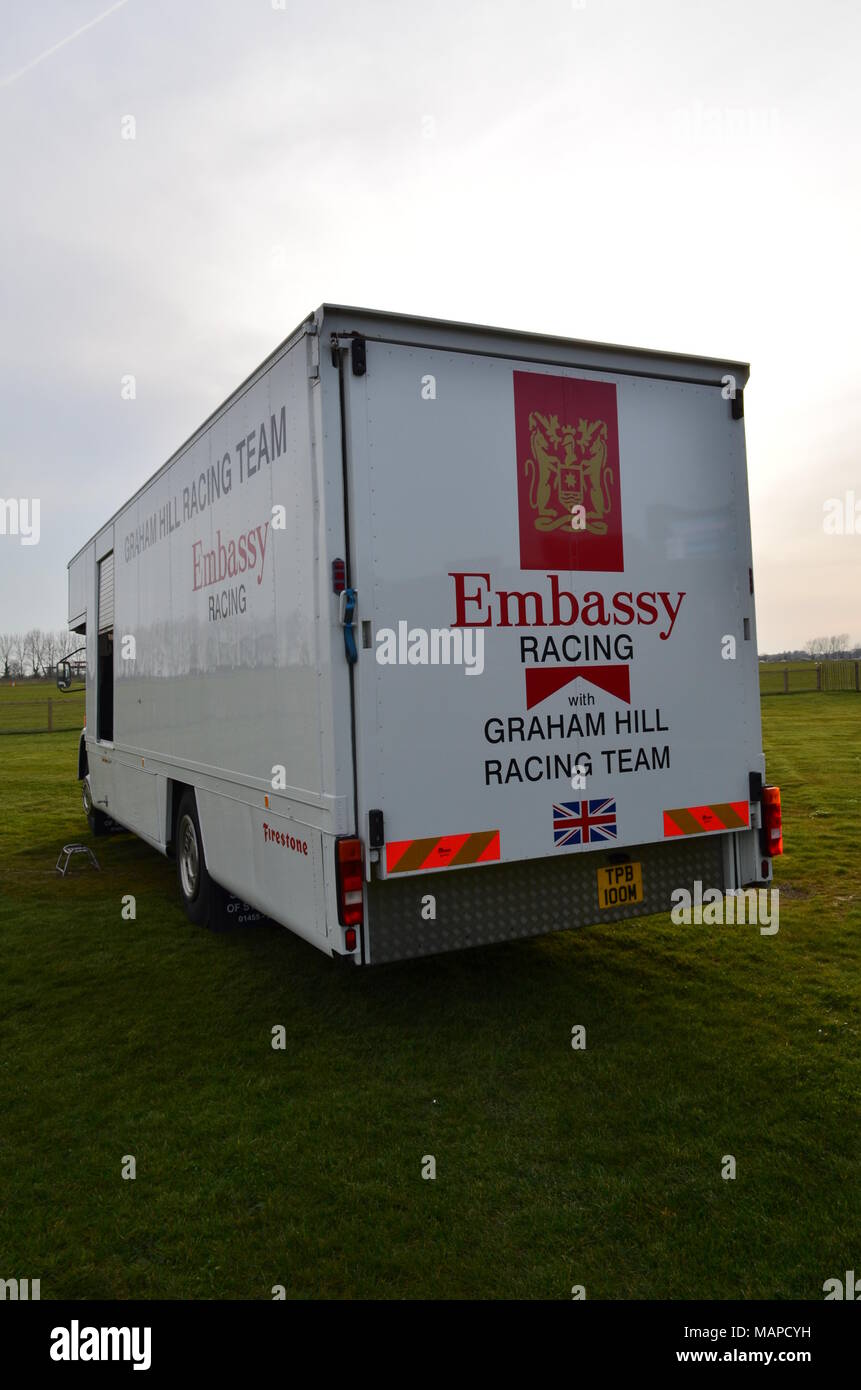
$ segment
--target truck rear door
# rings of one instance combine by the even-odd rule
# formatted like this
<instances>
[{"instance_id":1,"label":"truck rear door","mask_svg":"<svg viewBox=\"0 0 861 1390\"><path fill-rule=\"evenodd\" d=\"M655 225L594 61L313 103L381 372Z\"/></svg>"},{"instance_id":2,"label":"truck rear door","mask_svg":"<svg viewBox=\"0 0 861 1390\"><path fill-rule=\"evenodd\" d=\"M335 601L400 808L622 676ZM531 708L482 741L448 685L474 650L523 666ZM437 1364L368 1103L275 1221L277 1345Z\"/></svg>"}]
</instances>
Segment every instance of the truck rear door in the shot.
<instances>
[{"instance_id":1,"label":"truck rear door","mask_svg":"<svg viewBox=\"0 0 861 1390\"><path fill-rule=\"evenodd\" d=\"M735 419L716 372L708 384L613 369L601 371L436 346L413 346L368 339L364 375L345 369L345 413L359 657L354 671L359 832L366 840L383 821L377 877L484 869L493 863L548 858L739 829L749 825L749 772L762 766L743 423Z\"/></svg>"}]
</instances>

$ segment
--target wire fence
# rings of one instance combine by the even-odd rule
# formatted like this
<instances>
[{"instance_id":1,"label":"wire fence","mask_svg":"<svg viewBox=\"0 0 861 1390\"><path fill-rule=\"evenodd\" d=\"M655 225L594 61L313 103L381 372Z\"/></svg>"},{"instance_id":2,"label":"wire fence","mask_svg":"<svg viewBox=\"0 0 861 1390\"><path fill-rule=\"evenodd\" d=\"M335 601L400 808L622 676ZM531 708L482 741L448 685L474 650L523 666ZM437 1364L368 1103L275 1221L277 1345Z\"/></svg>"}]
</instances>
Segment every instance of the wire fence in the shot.
<instances>
[{"instance_id":1,"label":"wire fence","mask_svg":"<svg viewBox=\"0 0 861 1390\"><path fill-rule=\"evenodd\" d=\"M835 660L822 662L760 663L760 695L768 695L823 691L848 691L861 692L861 660Z\"/></svg>"},{"instance_id":2,"label":"wire fence","mask_svg":"<svg viewBox=\"0 0 861 1390\"><path fill-rule=\"evenodd\" d=\"M83 692L75 692L66 696L58 695L45 699L5 699L0 696L0 734L26 734L60 732L82 728L85 721L85 706Z\"/></svg>"},{"instance_id":3,"label":"wire fence","mask_svg":"<svg viewBox=\"0 0 861 1390\"><path fill-rule=\"evenodd\" d=\"M0 735L62 732L82 728L85 721L85 699L83 690L75 690L63 696L52 686L52 695L40 699L31 697L26 687L17 688L3 684L0 688ZM861 660L834 660L822 662L761 663L759 669L760 694L764 696L810 692L850 691L861 692Z\"/></svg>"}]
</instances>

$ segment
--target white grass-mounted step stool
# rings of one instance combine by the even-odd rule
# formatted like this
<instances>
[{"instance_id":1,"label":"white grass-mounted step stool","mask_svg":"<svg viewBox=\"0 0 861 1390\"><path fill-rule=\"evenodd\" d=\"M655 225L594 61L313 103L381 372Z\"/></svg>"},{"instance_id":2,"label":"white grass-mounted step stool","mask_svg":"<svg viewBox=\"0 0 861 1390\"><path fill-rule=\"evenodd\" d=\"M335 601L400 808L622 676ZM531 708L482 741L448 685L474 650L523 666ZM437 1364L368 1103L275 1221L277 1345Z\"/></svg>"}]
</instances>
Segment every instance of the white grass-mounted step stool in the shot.
<instances>
[{"instance_id":1,"label":"white grass-mounted step stool","mask_svg":"<svg viewBox=\"0 0 861 1390\"><path fill-rule=\"evenodd\" d=\"M97 871L101 869L93 852L88 846L78 843L64 845L57 861L56 870L64 877L66 873L72 856L76 854L86 854Z\"/></svg>"}]
</instances>

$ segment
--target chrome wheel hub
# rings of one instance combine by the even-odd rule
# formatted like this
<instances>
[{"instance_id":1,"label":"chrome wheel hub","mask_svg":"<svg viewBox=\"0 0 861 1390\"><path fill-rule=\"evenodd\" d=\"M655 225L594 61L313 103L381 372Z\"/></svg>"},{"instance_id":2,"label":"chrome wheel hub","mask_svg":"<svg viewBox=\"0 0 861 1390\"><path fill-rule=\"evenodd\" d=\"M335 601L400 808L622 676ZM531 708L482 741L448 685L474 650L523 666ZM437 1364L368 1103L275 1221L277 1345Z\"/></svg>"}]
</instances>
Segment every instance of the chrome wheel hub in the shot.
<instances>
[{"instance_id":1,"label":"chrome wheel hub","mask_svg":"<svg viewBox=\"0 0 861 1390\"><path fill-rule=\"evenodd\" d=\"M190 816L184 815L180 823L178 852L182 889L187 900L191 901L196 897L199 885L200 871L200 859L196 828Z\"/></svg>"}]
</instances>

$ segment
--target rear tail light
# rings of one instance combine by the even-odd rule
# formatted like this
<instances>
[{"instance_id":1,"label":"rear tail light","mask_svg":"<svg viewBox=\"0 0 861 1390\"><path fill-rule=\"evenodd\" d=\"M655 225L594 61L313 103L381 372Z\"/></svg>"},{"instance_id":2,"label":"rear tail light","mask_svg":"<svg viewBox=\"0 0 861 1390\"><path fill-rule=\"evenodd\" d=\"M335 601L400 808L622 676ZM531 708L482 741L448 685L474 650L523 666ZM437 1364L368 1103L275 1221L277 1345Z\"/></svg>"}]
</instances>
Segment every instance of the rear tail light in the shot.
<instances>
[{"instance_id":1,"label":"rear tail light","mask_svg":"<svg viewBox=\"0 0 861 1390\"><path fill-rule=\"evenodd\" d=\"M771 857L783 854L783 848L781 798L779 786L767 786L763 789L762 802L763 844L763 852Z\"/></svg>"},{"instance_id":2,"label":"rear tail light","mask_svg":"<svg viewBox=\"0 0 861 1390\"><path fill-rule=\"evenodd\" d=\"M357 837L344 837L336 840L336 864L339 920L342 925L349 928L361 926L363 919L363 852L361 840ZM355 949L356 934L347 932L347 945L350 950ZM353 946L349 944L350 934L353 939Z\"/></svg>"}]
</instances>

